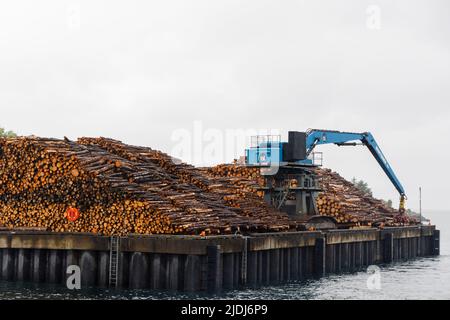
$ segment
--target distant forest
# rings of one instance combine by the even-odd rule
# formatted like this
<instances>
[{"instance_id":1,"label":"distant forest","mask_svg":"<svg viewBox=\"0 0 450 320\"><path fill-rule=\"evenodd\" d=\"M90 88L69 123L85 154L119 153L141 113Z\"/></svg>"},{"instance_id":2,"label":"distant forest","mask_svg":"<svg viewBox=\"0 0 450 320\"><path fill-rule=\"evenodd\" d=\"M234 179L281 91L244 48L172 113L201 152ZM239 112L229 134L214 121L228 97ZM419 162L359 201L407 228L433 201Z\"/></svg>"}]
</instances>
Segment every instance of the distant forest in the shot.
<instances>
[{"instance_id":1,"label":"distant forest","mask_svg":"<svg viewBox=\"0 0 450 320\"><path fill-rule=\"evenodd\" d=\"M358 180L354 177L351 181L358 189L368 195L372 196L372 191L370 187L369 188L368 183L362 180ZM406 214L417 219L419 219L420 215L421 214L410 209L406 209ZM392 200L386 200L388 201L383 200L387 206L392 208L393 204ZM427 221L429 220L423 217L422 216L422 221Z\"/></svg>"}]
</instances>

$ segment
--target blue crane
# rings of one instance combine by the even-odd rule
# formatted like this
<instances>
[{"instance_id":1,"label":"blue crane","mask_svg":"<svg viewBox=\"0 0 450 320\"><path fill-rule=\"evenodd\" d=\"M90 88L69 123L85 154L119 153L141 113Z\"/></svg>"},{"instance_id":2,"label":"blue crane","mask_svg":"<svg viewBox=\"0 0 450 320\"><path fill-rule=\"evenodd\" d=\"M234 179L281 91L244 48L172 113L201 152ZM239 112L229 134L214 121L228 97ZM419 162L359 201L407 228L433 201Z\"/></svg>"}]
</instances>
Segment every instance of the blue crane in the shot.
<instances>
[{"instance_id":1,"label":"blue crane","mask_svg":"<svg viewBox=\"0 0 450 320\"><path fill-rule=\"evenodd\" d=\"M313 164L310 156L317 145L326 144L334 144L340 146L346 146L365 145L373 155L400 195L400 211L402 214L405 210L405 205L406 195L403 187L373 136L370 132L357 133L328 130L310 129L305 132L289 131L289 142L282 142L279 140L267 138L263 139L257 138L257 144L246 150L246 164L252 166L272 166L275 164L280 167L291 165L309 166Z\"/></svg>"}]
</instances>

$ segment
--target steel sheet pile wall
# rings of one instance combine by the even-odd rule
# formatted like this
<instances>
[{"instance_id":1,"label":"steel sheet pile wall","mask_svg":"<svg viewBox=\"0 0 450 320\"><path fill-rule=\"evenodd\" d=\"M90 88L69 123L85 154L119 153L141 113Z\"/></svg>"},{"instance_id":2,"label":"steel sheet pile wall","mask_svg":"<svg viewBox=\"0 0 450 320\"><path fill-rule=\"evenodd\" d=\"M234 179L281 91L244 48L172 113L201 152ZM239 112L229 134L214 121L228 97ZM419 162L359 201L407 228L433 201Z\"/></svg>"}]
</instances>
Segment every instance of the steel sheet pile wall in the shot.
<instances>
[{"instance_id":1,"label":"steel sheet pile wall","mask_svg":"<svg viewBox=\"0 0 450 320\"><path fill-rule=\"evenodd\" d=\"M326 232L301 232L258 234L247 236L217 236L209 237L187 236L133 236L120 238L118 274L118 288L147 288L160 290L193 291L209 291L214 292L248 286L268 285L323 276L327 274L356 271L373 264L386 263L439 254L439 231L433 226L416 227L358 230L338 230ZM84 288L92 286L107 287L109 283L111 238L84 234L16 233L0 232L0 279L10 281L40 282L66 284L67 266L76 265L81 268L81 284Z\"/></svg>"}]
</instances>

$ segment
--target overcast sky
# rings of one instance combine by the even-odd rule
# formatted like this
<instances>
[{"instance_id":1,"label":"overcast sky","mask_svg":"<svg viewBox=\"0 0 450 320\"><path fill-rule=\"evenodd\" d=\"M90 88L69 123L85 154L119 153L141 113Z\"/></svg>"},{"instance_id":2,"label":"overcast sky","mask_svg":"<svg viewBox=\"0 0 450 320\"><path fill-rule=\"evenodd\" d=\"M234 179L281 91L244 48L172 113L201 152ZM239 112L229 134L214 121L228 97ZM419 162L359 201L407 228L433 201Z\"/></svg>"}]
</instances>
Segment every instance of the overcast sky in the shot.
<instances>
[{"instance_id":1,"label":"overcast sky","mask_svg":"<svg viewBox=\"0 0 450 320\"><path fill-rule=\"evenodd\" d=\"M169 153L176 148L177 133L191 132L193 140L196 123L203 127L200 137L208 130L275 130L286 136L287 131L320 128L354 131L372 131L407 191L410 207L418 208L418 187L423 186L423 207L431 209L448 209L450 148L450 3L446 1L363 1L267 1L263 0L181 1L31 1L1 1L0 9L0 125L19 134L58 137L107 136L133 144L150 146ZM368 151L361 147L347 148L324 146L316 150L324 152L324 164L350 179L354 176L366 180L378 197L397 200L397 193ZM239 152L224 150L223 161L231 161Z\"/></svg>"}]
</instances>

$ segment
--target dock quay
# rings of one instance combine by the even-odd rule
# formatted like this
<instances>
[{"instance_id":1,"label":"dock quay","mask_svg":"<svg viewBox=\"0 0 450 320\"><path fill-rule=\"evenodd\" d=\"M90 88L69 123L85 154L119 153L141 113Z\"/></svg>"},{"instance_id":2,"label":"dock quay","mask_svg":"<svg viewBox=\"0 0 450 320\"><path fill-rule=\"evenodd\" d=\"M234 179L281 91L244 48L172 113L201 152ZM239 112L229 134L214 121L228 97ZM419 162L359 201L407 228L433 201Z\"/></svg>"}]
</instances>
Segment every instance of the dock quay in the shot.
<instances>
[{"instance_id":1,"label":"dock quay","mask_svg":"<svg viewBox=\"0 0 450 320\"><path fill-rule=\"evenodd\" d=\"M362 270L370 265L397 262L422 257L439 255L439 231L433 226L408 226L378 229L313 231L266 233L239 235L207 236L157 235L132 235L120 237L101 236L83 233L63 233L16 231L0 231L0 279L5 281L66 284L70 265L80 266L81 288L92 287L141 288L163 290L197 292L201 291L216 292L250 286L263 286L321 277L325 275Z\"/></svg>"}]
</instances>

